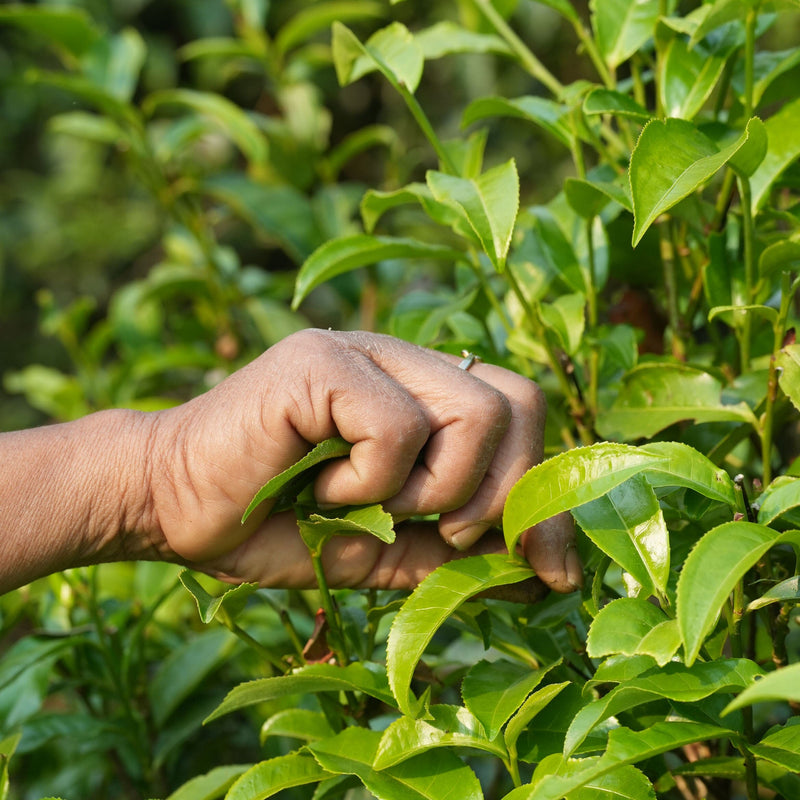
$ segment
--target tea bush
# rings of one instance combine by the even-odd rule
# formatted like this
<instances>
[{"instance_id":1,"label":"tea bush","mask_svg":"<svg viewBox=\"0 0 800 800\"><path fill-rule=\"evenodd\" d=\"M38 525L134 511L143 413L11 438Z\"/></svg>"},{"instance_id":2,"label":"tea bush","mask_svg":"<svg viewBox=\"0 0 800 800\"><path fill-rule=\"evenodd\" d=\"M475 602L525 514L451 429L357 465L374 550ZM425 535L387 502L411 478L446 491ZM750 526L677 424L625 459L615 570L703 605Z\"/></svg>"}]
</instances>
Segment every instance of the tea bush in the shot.
<instances>
[{"instance_id":1,"label":"tea bush","mask_svg":"<svg viewBox=\"0 0 800 800\"><path fill-rule=\"evenodd\" d=\"M682 6L668 0L521 1L264 3L196 4L188 39L173 51L137 3L0 7L12 84L31 110L46 97L59 112L47 122L55 173L32 195L47 219L104 222L97 205L110 170L108 211L122 220L91 243L93 296L64 300L68 279L39 294L42 330L60 341L65 356L8 372L5 386L51 418L68 419L108 405L160 409L202 390L283 336L310 323L375 329L449 352L468 350L538 380L549 399L548 458L513 487L502 520L509 555L472 556L437 569L411 594L328 590L319 554L332 535L394 536L391 519L379 506L321 513L305 487L316 463L348 453L344 440L325 441L253 498L276 497L293 509L319 575L315 593L225 587L165 565L116 565L56 575L1 600L5 653L0 664L0 797L153 797L243 800L271 797L556 800L800 796L798 583L800 348L795 342L800 241L798 205L800 18L796 0L722 0ZM575 517L587 579L583 591L549 597L515 551L522 531L565 510ZM45 240L26 263L31 271L54 252ZM77 198L81 207L55 212L54 201ZM36 217L4 200L13 220Z\"/></svg>"}]
</instances>

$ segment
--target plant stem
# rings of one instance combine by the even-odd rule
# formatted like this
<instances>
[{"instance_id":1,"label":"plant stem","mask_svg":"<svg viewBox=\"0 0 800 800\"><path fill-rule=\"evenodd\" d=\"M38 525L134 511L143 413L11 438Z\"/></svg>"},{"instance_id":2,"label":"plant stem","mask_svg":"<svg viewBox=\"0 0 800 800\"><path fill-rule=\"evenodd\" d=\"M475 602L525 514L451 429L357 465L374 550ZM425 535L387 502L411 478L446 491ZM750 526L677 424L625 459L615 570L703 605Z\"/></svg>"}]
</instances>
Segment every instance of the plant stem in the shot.
<instances>
[{"instance_id":1,"label":"plant stem","mask_svg":"<svg viewBox=\"0 0 800 800\"><path fill-rule=\"evenodd\" d=\"M269 649L259 642L236 623L231 620L225 622L226 627L242 641L255 650L266 661L268 665L279 673L283 672L284 668L280 661Z\"/></svg>"},{"instance_id":2,"label":"plant stem","mask_svg":"<svg viewBox=\"0 0 800 800\"><path fill-rule=\"evenodd\" d=\"M754 247L754 222L751 207L752 196L749 178L739 176L738 181L741 204L743 231L743 255L745 271L746 297L746 302L750 304L754 303L756 298L756 277ZM740 343L741 369L743 373L749 371L750 361L750 344L752 329L751 315L745 312Z\"/></svg>"},{"instance_id":3,"label":"plant stem","mask_svg":"<svg viewBox=\"0 0 800 800\"><path fill-rule=\"evenodd\" d=\"M538 80L556 96L560 96L564 88L560 81L544 66L528 47L517 35L495 8L490 0L471 0L493 26L500 36L504 39L525 69Z\"/></svg>"},{"instance_id":4,"label":"plant stem","mask_svg":"<svg viewBox=\"0 0 800 800\"><path fill-rule=\"evenodd\" d=\"M349 660L344 649L344 639L340 617L333 601L324 572L320 547L317 551L310 551L312 563L320 594L321 603L329 626L329 630L332 634L330 643L340 665L345 666Z\"/></svg>"},{"instance_id":5,"label":"plant stem","mask_svg":"<svg viewBox=\"0 0 800 800\"><path fill-rule=\"evenodd\" d=\"M663 265L665 289L667 297L668 314L671 333L672 354L677 360L685 361L685 347L682 337L682 329L681 318L678 303L678 295L674 251L669 229L670 223L668 221L658 226L660 241L661 260Z\"/></svg>"},{"instance_id":6,"label":"plant stem","mask_svg":"<svg viewBox=\"0 0 800 800\"><path fill-rule=\"evenodd\" d=\"M399 84L397 88L415 120L430 143L434 148L443 170L453 175L458 175L459 172L447 151L436 133L430 121L416 98L407 87Z\"/></svg>"}]
</instances>

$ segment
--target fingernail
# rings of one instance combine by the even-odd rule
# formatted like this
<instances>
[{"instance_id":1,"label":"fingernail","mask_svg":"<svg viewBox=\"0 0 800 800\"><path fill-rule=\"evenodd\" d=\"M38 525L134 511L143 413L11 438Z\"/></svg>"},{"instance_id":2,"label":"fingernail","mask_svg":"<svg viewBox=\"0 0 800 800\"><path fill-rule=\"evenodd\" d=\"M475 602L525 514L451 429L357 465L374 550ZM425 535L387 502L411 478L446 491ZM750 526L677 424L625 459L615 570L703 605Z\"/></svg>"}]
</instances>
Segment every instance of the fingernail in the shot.
<instances>
[{"instance_id":1,"label":"fingernail","mask_svg":"<svg viewBox=\"0 0 800 800\"><path fill-rule=\"evenodd\" d=\"M451 536L450 541L451 546L460 551L465 551L471 547L479 537L479 531L472 527L470 527L456 533Z\"/></svg>"},{"instance_id":2,"label":"fingernail","mask_svg":"<svg viewBox=\"0 0 800 800\"><path fill-rule=\"evenodd\" d=\"M574 544L567 549L564 559L564 566L567 580L576 590L582 588L584 581L583 565Z\"/></svg>"}]
</instances>

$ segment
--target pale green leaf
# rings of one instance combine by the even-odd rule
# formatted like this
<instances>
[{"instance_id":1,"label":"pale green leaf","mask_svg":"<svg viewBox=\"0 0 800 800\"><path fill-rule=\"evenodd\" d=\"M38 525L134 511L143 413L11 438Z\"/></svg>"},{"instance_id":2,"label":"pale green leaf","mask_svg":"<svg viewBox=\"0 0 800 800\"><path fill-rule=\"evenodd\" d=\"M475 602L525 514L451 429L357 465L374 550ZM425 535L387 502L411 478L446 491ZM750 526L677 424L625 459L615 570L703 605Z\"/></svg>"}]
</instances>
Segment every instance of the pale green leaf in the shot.
<instances>
[{"instance_id":1,"label":"pale green leaf","mask_svg":"<svg viewBox=\"0 0 800 800\"><path fill-rule=\"evenodd\" d=\"M683 420L692 420L696 422L725 421L736 421L756 426L756 420L752 410L744 403L722 404L722 384L709 373L683 364L649 362L640 365L628 373L611 408L598 415L598 431L605 437L611 439L626 439L649 438L670 425Z\"/></svg>"},{"instance_id":2,"label":"pale green leaf","mask_svg":"<svg viewBox=\"0 0 800 800\"><path fill-rule=\"evenodd\" d=\"M596 779L590 781L580 788L569 793L568 800L623 800L655 800L656 796L653 786L647 777L640 771L632 766L622 766Z\"/></svg>"},{"instance_id":3,"label":"pale green leaf","mask_svg":"<svg viewBox=\"0 0 800 800\"><path fill-rule=\"evenodd\" d=\"M512 117L530 122L551 134L567 148L570 148L574 136L568 120L569 108L565 105L546 98L535 96L524 96L516 98L492 97L480 98L471 102L463 112L461 124L465 127L479 120L495 117Z\"/></svg>"},{"instance_id":4,"label":"pale green leaf","mask_svg":"<svg viewBox=\"0 0 800 800\"><path fill-rule=\"evenodd\" d=\"M653 489L643 475L635 475L622 484L611 489L606 495L573 510L575 518L590 539L636 580L644 589L646 595L665 593L669 574L669 535L660 505Z\"/></svg>"},{"instance_id":5,"label":"pale green leaf","mask_svg":"<svg viewBox=\"0 0 800 800\"><path fill-rule=\"evenodd\" d=\"M386 211L401 205L412 203L418 203L433 220L439 224L453 226L462 220L461 214L446 204L436 200L426 184L415 182L393 191L386 191L368 190L362 199L360 209L365 228L368 233L372 233L377 223Z\"/></svg>"},{"instance_id":6,"label":"pale green leaf","mask_svg":"<svg viewBox=\"0 0 800 800\"><path fill-rule=\"evenodd\" d=\"M453 53L494 53L504 55L511 55L511 50L502 38L496 35L471 31L451 21L445 20L415 33L416 40L423 53L425 60L437 59Z\"/></svg>"},{"instance_id":7,"label":"pale green leaf","mask_svg":"<svg viewBox=\"0 0 800 800\"><path fill-rule=\"evenodd\" d=\"M770 278L777 272L788 271L800 272L800 235L795 234L786 238L782 238L765 248L760 255L758 270L761 277Z\"/></svg>"},{"instance_id":8,"label":"pale green leaf","mask_svg":"<svg viewBox=\"0 0 800 800\"><path fill-rule=\"evenodd\" d=\"M286 737L299 739L305 741L311 741L326 738L334 735L334 731L324 713L302 708L288 708L277 712L269 717L262 725L260 733L260 740L262 744L270 737Z\"/></svg>"},{"instance_id":9,"label":"pale green leaf","mask_svg":"<svg viewBox=\"0 0 800 800\"><path fill-rule=\"evenodd\" d=\"M428 710L429 719L422 720L404 716L392 723L383 733L373 766L377 770L383 770L421 753L438 748L464 747L478 750L498 758L507 759L508 754L502 742L495 737L488 736L480 722L466 708L448 705L431 705Z\"/></svg>"},{"instance_id":10,"label":"pale green leaf","mask_svg":"<svg viewBox=\"0 0 800 800\"><path fill-rule=\"evenodd\" d=\"M800 725L797 718L791 720L783 727L767 735L756 744L750 746L751 752L758 758L766 760L785 768L795 773L800 773Z\"/></svg>"},{"instance_id":11,"label":"pale green leaf","mask_svg":"<svg viewBox=\"0 0 800 800\"><path fill-rule=\"evenodd\" d=\"M632 242L634 248L652 223L662 214L705 184L719 169L738 155L747 166L751 166L751 158L744 158L751 152L757 154L762 153L765 142L764 125L756 117L749 121L746 129L737 140L721 149L714 142L688 121L676 119L653 120L644 128L631 157L629 172L635 220Z\"/></svg>"},{"instance_id":12,"label":"pale green leaf","mask_svg":"<svg viewBox=\"0 0 800 800\"><path fill-rule=\"evenodd\" d=\"M612 71L619 65L641 48L654 34L655 26L661 12L660 0L590 0L590 8L592 12L592 22L599 51Z\"/></svg>"},{"instance_id":13,"label":"pale green leaf","mask_svg":"<svg viewBox=\"0 0 800 800\"><path fill-rule=\"evenodd\" d=\"M223 796L238 777L248 769L250 765L232 765L218 767L202 775L195 776L166 798L168 800L214 800Z\"/></svg>"},{"instance_id":14,"label":"pale green leaf","mask_svg":"<svg viewBox=\"0 0 800 800\"><path fill-rule=\"evenodd\" d=\"M247 583L228 589L218 596L211 596L192 574L189 570L184 570L179 577L181 582L193 597L197 605L201 620L208 624L219 615L228 620L233 620L244 608L249 598L258 588L257 584Z\"/></svg>"},{"instance_id":15,"label":"pale green leaf","mask_svg":"<svg viewBox=\"0 0 800 800\"><path fill-rule=\"evenodd\" d=\"M765 157L750 179L752 194L752 209L754 213L764 204L771 188L786 168L800 156L800 137L794 135L800 125L800 98L790 101L764 123L766 129L768 144Z\"/></svg>"},{"instance_id":16,"label":"pale green leaf","mask_svg":"<svg viewBox=\"0 0 800 800\"><path fill-rule=\"evenodd\" d=\"M681 630L687 664L693 664L706 637L711 631L725 602L736 584L753 565L775 544L792 541L800 541L800 532L792 531L781 534L762 525L741 521L722 524L705 534L694 547L685 561L677 587L677 617Z\"/></svg>"},{"instance_id":17,"label":"pale green leaf","mask_svg":"<svg viewBox=\"0 0 800 800\"><path fill-rule=\"evenodd\" d=\"M621 117L629 118L642 123L648 122L653 116L648 111L628 95L617 91L603 88L595 88L584 98L583 110L586 115L600 115L611 114Z\"/></svg>"},{"instance_id":18,"label":"pale green leaf","mask_svg":"<svg viewBox=\"0 0 800 800\"><path fill-rule=\"evenodd\" d=\"M642 640L661 624L668 621L663 611L646 600L638 598L620 598L610 602L601 609L591 624L587 639L587 653L592 658L599 658L613 654L637 655L641 653L640 647Z\"/></svg>"},{"instance_id":19,"label":"pale green leaf","mask_svg":"<svg viewBox=\"0 0 800 800\"><path fill-rule=\"evenodd\" d=\"M780 387L795 407L800 411L800 344L791 344L783 347L776 356L776 365L780 368L779 381Z\"/></svg>"},{"instance_id":20,"label":"pale green leaf","mask_svg":"<svg viewBox=\"0 0 800 800\"><path fill-rule=\"evenodd\" d=\"M349 535L371 535L388 544L395 542L394 519L378 504L366 506L342 509L337 509L326 514L312 513L305 519L298 519L297 523L301 537L311 552L319 553L321 547L334 536Z\"/></svg>"},{"instance_id":21,"label":"pale green leaf","mask_svg":"<svg viewBox=\"0 0 800 800\"><path fill-rule=\"evenodd\" d=\"M737 709L760 702L780 701L785 703L789 701L800 702L800 663L796 663L771 672L746 689L726 707L722 713L726 714Z\"/></svg>"},{"instance_id":22,"label":"pale green leaf","mask_svg":"<svg viewBox=\"0 0 800 800\"><path fill-rule=\"evenodd\" d=\"M335 737L310 744L309 748L322 767L336 773L356 774L367 789L381 800L483 800L483 795L477 777L455 754L446 749L424 752L400 763L379 771L373 767L382 736L380 732L358 727L349 727Z\"/></svg>"},{"instance_id":23,"label":"pale green leaf","mask_svg":"<svg viewBox=\"0 0 800 800\"><path fill-rule=\"evenodd\" d=\"M102 32L96 26L89 15L84 9L75 7L56 7L52 5L41 7L31 7L19 3L10 7L0 8L0 24L11 24L37 34L71 56L80 57L86 53L101 40Z\"/></svg>"},{"instance_id":24,"label":"pale green leaf","mask_svg":"<svg viewBox=\"0 0 800 800\"><path fill-rule=\"evenodd\" d=\"M381 668L356 662L343 667L325 663L307 665L283 676L258 679L240 684L230 691L224 700L207 718L207 722L237 710L280 697L329 691L351 691L362 692L393 707L394 703L386 678L385 671Z\"/></svg>"},{"instance_id":25,"label":"pale green leaf","mask_svg":"<svg viewBox=\"0 0 800 800\"><path fill-rule=\"evenodd\" d=\"M770 306L762 305L725 305L712 307L708 313L708 321L710 322L718 317L724 321L730 328L740 328L744 325L747 318L751 319L757 316L764 317L770 325L774 325L777 321L778 317L778 310Z\"/></svg>"},{"instance_id":26,"label":"pale green leaf","mask_svg":"<svg viewBox=\"0 0 800 800\"><path fill-rule=\"evenodd\" d=\"M526 698L541 682L550 668L533 670L527 665L501 660L495 661L481 661L470 668L462 683L462 697L465 705L481 723L489 739L494 739L511 716L516 713Z\"/></svg>"},{"instance_id":27,"label":"pale green leaf","mask_svg":"<svg viewBox=\"0 0 800 800\"><path fill-rule=\"evenodd\" d=\"M298 274L291 308L296 309L313 289L332 278L355 269L389 259L432 259L456 262L463 258L463 253L445 246L427 243L412 239L371 236L362 233L329 241L322 245L304 262Z\"/></svg>"},{"instance_id":28,"label":"pale green leaf","mask_svg":"<svg viewBox=\"0 0 800 800\"><path fill-rule=\"evenodd\" d=\"M444 564L426 577L414 591L394 618L387 643L387 669L390 686L400 708L404 713L413 715L410 687L415 668L431 638L448 617L466 600L485 589L516 583L532 576L531 568L519 560L506 555L491 554L461 559Z\"/></svg>"},{"instance_id":29,"label":"pale green leaf","mask_svg":"<svg viewBox=\"0 0 800 800\"><path fill-rule=\"evenodd\" d=\"M800 576L794 576L781 582L767 591L760 597L750 602L747 607L747 611L749 612L768 605L776 603L789 603L800 604Z\"/></svg>"},{"instance_id":30,"label":"pale green leaf","mask_svg":"<svg viewBox=\"0 0 800 800\"><path fill-rule=\"evenodd\" d=\"M519 206L519 180L514 159L485 172L475 179L462 178L430 170L425 177L435 199L456 209L462 214L480 240L487 255L498 270L503 270L510 245Z\"/></svg>"},{"instance_id":31,"label":"pale green leaf","mask_svg":"<svg viewBox=\"0 0 800 800\"><path fill-rule=\"evenodd\" d=\"M522 704L508 722L503 733L505 743L508 750L516 752L516 743L531 721L555 698L570 684L568 681L544 686L532 693Z\"/></svg>"},{"instance_id":32,"label":"pale green leaf","mask_svg":"<svg viewBox=\"0 0 800 800\"><path fill-rule=\"evenodd\" d=\"M785 512L800 506L800 479L784 476L780 476L767 487L759 498L758 503L758 522L763 525L768 525Z\"/></svg>"},{"instance_id":33,"label":"pale green leaf","mask_svg":"<svg viewBox=\"0 0 800 800\"><path fill-rule=\"evenodd\" d=\"M602 443L587 447L577 448L558 455L532 468L518 481L509 493L504 510L503 527L507 548L513 552L520 535L530 527L561 512L570 510L600 497L632 476L663 461L662 457L645 453L632 446L612 443Z\"/></svg>"},{"instance_id":34,"label":"pale green leaf","mask_svg":"<svg viewBox=\"0 0 800 800\"><path fill-rule=\"evenodd\" d=\"M264 761L254 766L242 775L231 787L224 800L262 800L272 796L283 790L316 782L331 777L331 773L319 765L313 757L300 752L295 752Z\"/></svg>"},{"instance_id":35,"label":"pale green leaf","mask_svg":"<svg viewBox=\"0 0 800 800\"><path fill-rule=\"evenodd\" d=\"M146 45L140 34L134 28L126 28L116 35L103 37L84 59L84 71L86 75L116 98L123 102L130 101L137 87L141 70L147 55Z\"/></svg>"}]
</instances>

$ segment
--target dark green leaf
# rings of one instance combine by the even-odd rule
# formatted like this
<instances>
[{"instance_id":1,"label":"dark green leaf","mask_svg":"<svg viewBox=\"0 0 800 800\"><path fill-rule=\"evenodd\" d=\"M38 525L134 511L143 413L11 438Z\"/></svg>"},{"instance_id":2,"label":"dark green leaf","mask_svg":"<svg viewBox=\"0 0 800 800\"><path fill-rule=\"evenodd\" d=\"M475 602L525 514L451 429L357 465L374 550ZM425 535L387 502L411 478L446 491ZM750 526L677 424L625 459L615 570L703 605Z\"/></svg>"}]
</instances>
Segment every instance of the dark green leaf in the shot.
<instances>
[{"instance_id":1,"label":"dark green leaf","mask_svg":"<svg viewBox=\"0 0 800 800\"><path fill-rule=\"evenodd\" d=\"M596 88L586 96L583 107L584 113L588 115L611 114L632 119L638 122L647 122L653 117L647 110L627 95L620 92L602 88Z\"/></svg>"},{"instance_id":2,"label":"dark green leaf","mask_svg":"<svg viewBox=\"0 0 800 800\"><path fill-rule=\"evenodd\" d=\"M54 6L34 7L17 4L10 7L0 8L0 23L12 24L30 31L42 37L72 56L81 57L99 42L103 34L94 24L89 15L82 8L72 7L59 8Z\"/></svg>"},{"instance_id":3,"label":"dark green leaf","mask_svg":"<svg viewBox=\"0 0 800 800\"><path fill-rule=\"evenodd\" d=\"M750 751L757 757L786 768L795 773L800 773L800 726L795 719L782 728L769 734L756 744L750 746Z\"/></svg>"},{"instance_id":4,"label":"dark green leaf","mask_svg":"<svg viewBox=\"0 0 800 800\"><path fill-rule=\"evenodd\" d=\"M480 120L498 116L519 118L535 124L550 133L568 149L574 137L567 118L569 111L568 107L551 100L535 96L525 96L511 99L500 97L481 98L472 102L465 110L462 117L462 128Z\"/></svg>"},{"instance_id":5,"label":"dark green leaf","mask_svg":"<svg viewBox=\"0 0 800 800\"><path fill-rule=\"evenodd\" d=\"M574 178L567 178L564 185L565 194L570 205L580 216L586 219L591 219L596 216L611 202L615 202L627 210L632 212L632 203L628 188L611 182L591 181Z\"/></svg>"}]
</instances>

